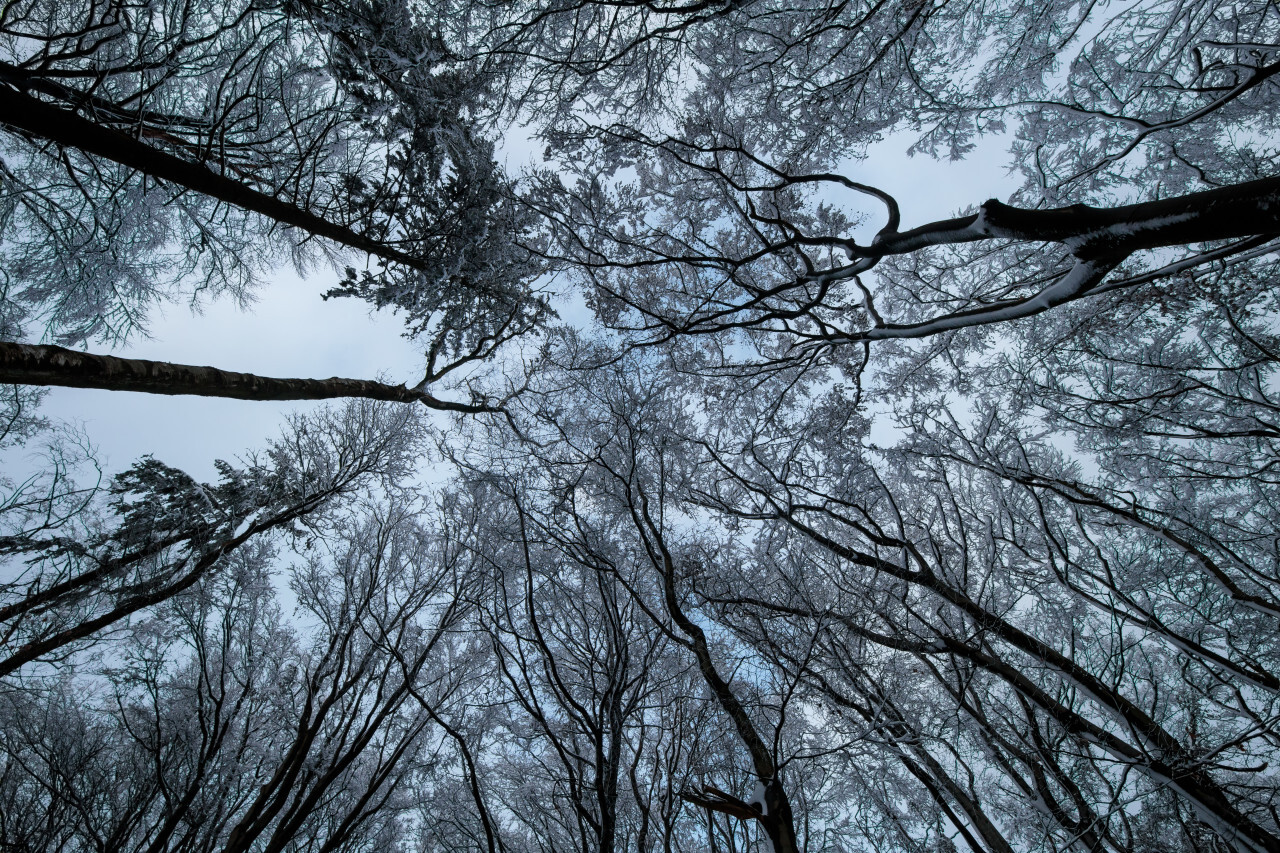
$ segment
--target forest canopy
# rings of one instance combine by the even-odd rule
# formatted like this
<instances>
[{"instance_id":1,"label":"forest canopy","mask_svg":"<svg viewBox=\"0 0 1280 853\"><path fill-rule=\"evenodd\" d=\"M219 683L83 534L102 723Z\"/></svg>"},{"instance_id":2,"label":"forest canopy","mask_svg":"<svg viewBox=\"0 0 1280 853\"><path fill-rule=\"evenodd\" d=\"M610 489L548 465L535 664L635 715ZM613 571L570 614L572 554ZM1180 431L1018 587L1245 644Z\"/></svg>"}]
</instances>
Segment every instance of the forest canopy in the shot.
<instances>
[{"instance_id":1,"label":"forest canopy","mask_svg":"<svg viewBox=\"0 0 1280 853\"><path fill-rule=\"evenodd\" d=\"M870 851L881 853L1060 851L1280 851L1280 7L1271 1L773 0L263 0L200 5L181 0L10 0L0 12L0 449L12 470L0 473L0 850L159 853ZM129 356L165 308L233 300L246 311L292 267L318 298L395 314L421 358L415 376L291 377ZM332 400L289 419L263 447L232 449L208 483L151 455L109 470L83 432L40 411L49 387L262 401ZM886 151L981 174L994 150L1018 188L950 210L896 195L876 157ZM28 476L12 461L36 450L42 467Z\"/></svg>"}]
</instances>

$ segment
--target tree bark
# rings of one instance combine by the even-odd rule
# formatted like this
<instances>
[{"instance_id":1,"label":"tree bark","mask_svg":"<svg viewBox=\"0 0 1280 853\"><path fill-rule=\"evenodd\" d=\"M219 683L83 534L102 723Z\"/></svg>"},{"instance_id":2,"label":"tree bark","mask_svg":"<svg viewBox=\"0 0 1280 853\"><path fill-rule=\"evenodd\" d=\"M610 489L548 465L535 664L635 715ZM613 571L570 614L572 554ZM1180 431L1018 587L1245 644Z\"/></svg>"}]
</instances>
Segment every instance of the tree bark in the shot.
<instances>
[{"instance_id":1,"label":"tree bark","mask_svg":"<svg viewBox=\"0 0 1280 853\"><path fill-rule=\"evenodd\" d=\"M139 172L190 190L352 248L417 269L426 268L421 259L273 196L210 169L202 163L187 161L116 130L103 126L64 109L4 85L0 86L0 122L18 131L124 165Z\"/></svg>"},{"instance_id":2,"label":"tree bark","mask_svg":"<svg viewBox=\"0 0 1280 853\"><path fill-rule=\"evenodd\" d=\"M408 403L421 403L435 409L468 413L492 412L498 409L486 404L467 404L441 400L420 389L368 380L333 377L325 379L277 378L222 370L214 367L189 365L78 352L57 346L0 342L0 383L88 388L170 395L189 395L261 401L310 400L356 397Z\"/></svg>"},{"instance_id":3,"label":"tree bark","mask_svg":"<svg viewBox=\"0 0 1280 853\"><path fill-rule=\"evenodd\" d=\"M999 239L1065 244L1082 261L1121 257L1146 249L1280 233L1280 175L1170 198L1109 208L1076 205L1053 209L1016 208L993 199L986 201L976 214L924 225L904 232L881 235L871 246L854 249L858 256L872 259L909 253L928 246Z\"/></svg>"}]
</instances>

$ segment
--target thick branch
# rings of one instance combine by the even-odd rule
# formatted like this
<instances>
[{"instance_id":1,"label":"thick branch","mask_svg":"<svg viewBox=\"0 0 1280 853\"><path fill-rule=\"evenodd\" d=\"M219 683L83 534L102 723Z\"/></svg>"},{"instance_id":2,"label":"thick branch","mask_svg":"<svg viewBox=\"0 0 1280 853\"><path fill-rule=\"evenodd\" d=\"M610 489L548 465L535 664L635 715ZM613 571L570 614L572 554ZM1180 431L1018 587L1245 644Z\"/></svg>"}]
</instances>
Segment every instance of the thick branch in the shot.
<instances>
[{"instance_id":1,"label":"thick branch","mask_svg":"<svg viewBox=\"0 0 1280 853\"><path fill-rule=\"evenodd\" d=\"M951 330L1012 320L1036 315L1059 305L1082 297L1097 289L1117 262L1113 261L1078 261L1051 285L1028 297L997 302L955 312L926 321L908 324L883 323L849 337L859 340L880 340L925 337Z\"/></svg>"},{"instance_id":2,"label":"thick branch","mask_svg":"<svg viewBox=\"0 0 1280 853\"><path fill-rule=\"evenodd\" d=\"M56 346L0 342L0 383L88 388L170 395L189 395L261 401L305 400L357 397L407 403L418 402L435 409L468 413L491 412L497 409L485 404L466 404L440 400L420 389L368 380L333 377L326 379L278 378L221 370L215 367L189 365L78 352Z\"/></svg>"},{"instance_id":3,"label":"thick branch","mask_svg":"<svg viewBox=\"0 0 1280 853\"><path fill-rule=\"evenodd\" d=\"M746 803L727 793L709 785L703 785L701 789L686 789L679 792L680 798L697 806L732 816L747 821L761 819L762 813L758 807L753 808Z\"/></svg>"},{"instance_id":4,"label":"thick branch","mask_svg":"<svg viewBox=\"0 0 1280 853\"><path fill-rule=\"evenodd\" d=\"M979 241L991 238L1063 243L1078 258L1085 261L1126 256L1139 250L1280 233L1280 177L1272 177L1171 198L1109 208L1080 205L1044 210L1016 208L993 199L983 203L978 214L929 224L879 238L869 247L854 250L859 257L874 258L909 253L928 246Z\"/></svg>"},{"instance_id":5,"label":"thick branch","mask_svg":"<svg viewBox=\"0 0 1280 853\"><path fill-rule=\"evenodd\" d=\"M1058 243L1069 249L1075 260L1073 267L1039 292L1026 297L983 304L919 322L902 324L877 322L870 329L848 336L852 341L921 338L951 330L1013 320L1034 315L1079 298L1153 279L1159 274L1189 268L1263 245L1280 233L1280 176L1172 198L1107 209L1079 205L1049 210L1018 209L992 199L983 204L978 214L931 224L880 239L869 248L856 250L865 256L852 270L869 269L881 257L912 252L930 246L995 239ZM1105 284L1106 276L1129 255L1142 250L1224 240L1239 241L1132 279Z\"/></svg>"},{"instance_id":6,"label":"thick branch","mask_svg":"<svg viewBox=\"0 0 1280 853\"><path fill-rule=\"evenodd\" d=\"M211 170L202 164L188 161L113 129L106 127L7 86L0 85L0 122L21 132L121 164L150 176L202 194L269 219L406 266L422 270L425 265L422 260L278 198Z\"/></svg>"}]
</instances>

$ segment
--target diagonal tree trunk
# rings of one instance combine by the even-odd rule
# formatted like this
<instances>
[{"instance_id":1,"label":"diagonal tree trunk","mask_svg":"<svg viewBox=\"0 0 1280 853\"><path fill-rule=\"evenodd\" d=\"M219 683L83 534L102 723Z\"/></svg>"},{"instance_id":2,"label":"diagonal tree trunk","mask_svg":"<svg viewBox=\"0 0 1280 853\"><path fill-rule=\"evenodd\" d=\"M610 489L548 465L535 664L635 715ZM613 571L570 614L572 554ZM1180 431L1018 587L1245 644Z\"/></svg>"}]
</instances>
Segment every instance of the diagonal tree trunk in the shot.
<instances>
[{"instance_id":1,"label":"diagonal tree trunk","mask_svg":"<svg viewBox=\"0 0 1280 853\"><path fill-rule=\"evenodd\" d=\"M261 401L309 400L356 397L408 403L421 403L434 409L467 413L494 412L497 408L484 403L467 404L438 399L421 389L368 380L333 377L325 379L279 378L223 370L209 366L188 365L79 352L56 346L0 342L0 383L88 388L170 395L189 395Z\"/></svg>"},{"instance_id":2,"label":"diagonal tree trunk","mask_svg":"<svg viewBox=\"0 0 1280 853\"><path fill-rule=\"evenodd\" d=\"M688 647L693 650L704 681L734 726L741 741L751 755L754 773L760 785L758 792L763 807L757 812L748 808L744 813L732 807L748 805L720 793L720 802L730 807L713 805L696 797L684 796L686 800L746 819L748 814L760 822L773 853L799 853L801 847L796 831L793 811L770 746L760 733L730 684L718 670L712 657L706 635L702 628L688 616L679 602L676 591L676 569L674 559L666 544L661 528L653 519L645 493L640 491L639 500L629 499L633 522L655 567L659 569L666 610L673 622L688 639Z\"/></svg>"},{"instance_id":3,"label":"diagonal tree trunk","mask_svg":"<svg viewBox=\"0 0 1280 853\"><path fill-rule=\"evenodd\" d=\"M417 269L426 267L423 260L388 244L330 221L286 200L270 195L197 162L188 161L121 132L86 119L72 111L44 101L6 85L0 85L0 123L23 133L115 162L150 176L199 193L351 248Z\"/></svg>"}]
</instances>

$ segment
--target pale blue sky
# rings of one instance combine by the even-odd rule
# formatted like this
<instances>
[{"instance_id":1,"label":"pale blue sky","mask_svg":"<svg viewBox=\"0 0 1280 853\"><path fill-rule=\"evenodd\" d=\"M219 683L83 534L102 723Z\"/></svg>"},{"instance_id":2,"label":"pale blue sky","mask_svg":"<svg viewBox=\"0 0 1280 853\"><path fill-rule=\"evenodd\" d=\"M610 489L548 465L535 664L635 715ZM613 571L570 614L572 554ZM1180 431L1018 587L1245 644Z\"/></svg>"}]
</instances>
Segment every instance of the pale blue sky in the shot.
<instances>
[{"instance_id":1,"label":"pale blue sky","mask_svg":"<svg viewBox=\"0 0 1280 853\"><path fill-rule=\"evenodd\" d=\"M421 379L423 361L419 347L402 337L403 324L390 312L372 312L367 303L354 299L321 300L320 294L337 282L335 273L317 270L305 281L287 269L258 291L259 300L245 311L226 299L207 305L201 314L194 314L184 305L172 305L152 316L150 339L140 339L113 354L222 368L279 377L328 377L375 378L383 374L389 381L414 384ZM180 397L82 389L54 388L47 396L41 413L49 417L82 423L109 471L119 470L146 452L201 479L213 476L213 459L231 457L261 445L277 432L285 414L322 405L308 402L260 402L185 396Z\"/></svg>"}]
</instances>

